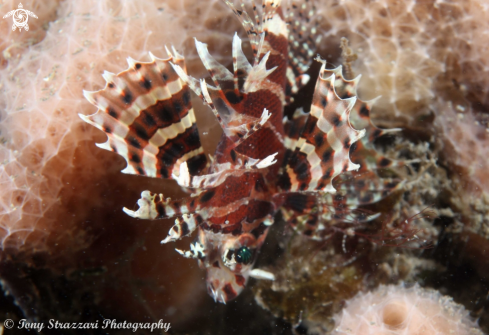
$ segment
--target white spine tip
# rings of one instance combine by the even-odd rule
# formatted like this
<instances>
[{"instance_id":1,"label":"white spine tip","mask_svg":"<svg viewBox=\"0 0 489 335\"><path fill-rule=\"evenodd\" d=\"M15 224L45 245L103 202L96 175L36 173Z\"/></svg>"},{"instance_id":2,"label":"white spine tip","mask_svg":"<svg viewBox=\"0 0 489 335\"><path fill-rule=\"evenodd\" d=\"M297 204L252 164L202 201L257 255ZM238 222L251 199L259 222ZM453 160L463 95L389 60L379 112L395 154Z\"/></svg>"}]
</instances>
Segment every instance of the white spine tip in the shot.
<instances>
[{"instance_id":1,"label":"white spine tip","mask_svg":"<svg viewBox=\"0 0 489 335\"><path fill-rule=\"evenodd\" d=\"M265 107L261 116L260 124L263 125L266 123L271 116L271 112L270 114L269 112Z\"/></svg>"},{"instance_id":2,"label":"white spine tip","mask_svg":"<svg viewBox=\"0 0 489 335\"><path fill-rule=\"evenodd\" d=\"M273 273L260 269L256 269L258 268L254 269L250 272L250 277L257 279L265 280L269 280L273 281L275 280L275 276Z\"/></svg>"},{"instance_id":3,"label":"white spine tip","mask_svg":"<svg viewBox=\"0 0 489 335\"><path fill-rule=\"evenodd\" d=\"M109 83L112 82L115 75L116 74L107 71L104 71L103 75L102 73L102 77Z\"/></svg>"},{"instance_id":4,"label":"white spine tip","mask_svg":"<svg viewBox=\"0 0 489 335\"><path fill-rule=\"evenodd\" d=\"M179 53L178 52L172 44L172 47L171 47L174 54L174 57L178 59L182 59L184 58L183 55L182 55Z\"/></svg>"},{"instance_id":5,"label":"white spine tip","mask_svg":"<svg viewBox=\"0 0 489 335\"><path fill-rule=\"evenodd\" d=\"M95 93L91 91L87 91L83 90L83 94L84 96L90 103L95 104L94 94Z\"/></svg>"},{"instance_id":6,"label":"white spine tip","mask_svg":"<svg viewBox=\"0 0 489 335\"><path fill-rule=\"evenodd\" d=\"M275 159L275 158L278 153L278 152L268 156L257 164L257 168L259 169L267 167L272 165L276 163L277 162Z\"/></svg>"},{"instance_id":7,"label":"white spine tip","mask_svg":"<svg viewBox=\"0 0 489 335\"><path fill-rule=\"evenodd\" d=\"M203 52L205 53L207 52L208 54L207 48L207 44L199 41L194 37L194 39L197 51L198 51L199 55ZM201 57L202 59L202 56Z\"/></svg>"},{"instance_id":8,"label":"white spine tip","mask_svg":"<svg viewBox=\"0 0 489 335\"><path fill-rule=\"evenodd\" d=\"M167 244L166 243L174 241L171 237L172 236L168 236L159 243L163 244Z\"/></svg>"},{"instance_id":9,"label":"white spine tip","mask_svg":"<svg viewBox=\"0 0 489 335\"><path fill-rule=\"evenodd\" d=\"M165 49L167 53L170 58L173 58L173 55L172 54L166 45L165 44Z\"/></svg>"},{"instance_id":10,"label":"white spine tip","mask_svg":"<svg viewBox=\"0 0 489 335\"><path fill-rule=\"evenodd\" d=\"M129 210L128 208L124 207L123 210L123 212L130 216L134 218L137 218L136 211Z\"/></svg>"},{"instance_id":11,"label":"white spine tip","mask_svg":"<svg viewBox=\"0 0 489 335\"><path fill-rule=\"evenodd\" d=\"M92 122L89 117L80 113L78 113L78 116L84 121L88 123L91 123Z\"/></svg>"},{"instance_id":12,"label":"white spine tip","mask_svg":"<svg viewBox=\"0 0 489 335\"><path fill-rule=\"evenodd\" d=\"M127 57L126 60L130 68L134 68L135 66L136 61L132 58L131 57Z\"/></svg>"}]
</instances>

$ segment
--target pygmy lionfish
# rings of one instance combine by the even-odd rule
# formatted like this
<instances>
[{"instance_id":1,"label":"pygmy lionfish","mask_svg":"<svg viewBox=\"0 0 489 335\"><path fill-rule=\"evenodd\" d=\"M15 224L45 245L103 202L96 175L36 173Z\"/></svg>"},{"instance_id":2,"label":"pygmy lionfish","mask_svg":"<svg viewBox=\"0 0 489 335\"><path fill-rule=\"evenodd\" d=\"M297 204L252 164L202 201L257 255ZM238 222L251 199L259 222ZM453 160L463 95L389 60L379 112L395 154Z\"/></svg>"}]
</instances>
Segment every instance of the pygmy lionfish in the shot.
<instances>
[{"instance_id":1,"label":"pygmy lionfish","mask_svg":"<svg viewBox=\"0 0 489 335\"><path fill-rule=\"evenodd\" d=\"M85 97L100 110L91 116L80 115L82 119L104 131L109 139L98 147L118 153L127 160L127 167L121 172L157 178L173 179L191 195L186 199L174 200L146 191L142 192L138 211L124 210L130 216L145 219L159 219L176 217L175 223L162 243L172 242L198 230L198 237L188 251L176 250L185 257L197 259L201 267L207 269L207 285L209 293L215 300L224 303L238 296L245 286L249 276L273 280L273 274L252 267L278 210L294 229L311 238L322 239L334 232L335 225L348 219L357 222L368 220L368 216L354 210L359 206L376 202L388 195L401 184L397 179L380 179L375 170L394 164L374 150L372 142L386 132L372 125L369 117L372 102L362 102L355 97L359 79L345 80L341 66L331 70L326 69L326 62L318 58L322 65L310 108L299 108L289 120L283 113L284 106L291 102L295 93L310 80L306 72L312 62L318 41L313 5L307 0L300 5L293 2L284 15L281 0L265 0L260 7L251 0L253 15L249 15L243 2L238 6L225 1L241 22L249 38L253 54L253 66L242 51L240 39L236 33L232 43L233 73L209 55L206 44L196 41L198 53L215 86L187 75L183 56L173 49L164 60L150 54L152 61L148 63L128 59L129 68L117 75L106 72L102 75L107 82L104 89L96 92L84 92ZM201 145L191 100L191 90L210 107L224 132L213 157L208 160Z\"/></svg>"}]
</instances>

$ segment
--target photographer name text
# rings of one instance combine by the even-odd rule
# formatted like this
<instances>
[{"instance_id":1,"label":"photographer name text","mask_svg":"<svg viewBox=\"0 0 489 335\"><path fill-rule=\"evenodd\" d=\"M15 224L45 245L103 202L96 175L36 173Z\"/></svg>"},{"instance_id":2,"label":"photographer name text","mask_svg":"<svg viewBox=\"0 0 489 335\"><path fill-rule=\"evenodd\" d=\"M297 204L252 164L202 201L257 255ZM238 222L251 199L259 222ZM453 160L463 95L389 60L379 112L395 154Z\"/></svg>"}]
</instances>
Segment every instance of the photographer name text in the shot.
<instances>
[{"instance_id":1,"label":"photographer name text","mask_svg":"<svg viewBox=\"0 0 489 335\"><path fill-rule=\"evenodd\" d=\"M6 319L3 326L8 329L16 328L19 329L35 330L40 333L44 329L127 329L135 332L142 329L149 330L152 332L155 330L161 330L168 332L171 327L171 324L167 322L163 322L163 318L155 322L136 322L118 321L115 319L106 319L102 321L88 322L61 322L54 319L51 319L46 322L30 322L26 319L20 319L16 326L14 320Z\"/></svg>"}]
</instances>

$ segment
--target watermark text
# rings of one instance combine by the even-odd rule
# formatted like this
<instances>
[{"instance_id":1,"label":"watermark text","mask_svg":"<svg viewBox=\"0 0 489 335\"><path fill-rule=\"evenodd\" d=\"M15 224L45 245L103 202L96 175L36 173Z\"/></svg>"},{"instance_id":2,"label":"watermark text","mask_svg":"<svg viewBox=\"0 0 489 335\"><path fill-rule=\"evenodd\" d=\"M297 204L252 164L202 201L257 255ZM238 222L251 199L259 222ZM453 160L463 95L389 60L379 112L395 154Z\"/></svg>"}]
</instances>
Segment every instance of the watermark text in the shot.
<instances>
[{"instance_id":1,"label":"watermark text","mask_svg":"<svg viewBox=\"0 0 489 335\"><path fill-rule=\"evenodd\" d=\"M103 321L87 322L61 322L55 319L51 319L45 322L30 322L26 319L20 319L17 323L10 319L5 319L3 326L8 329L19 329L34 330L40 333L44 329L73 329L77 330L84 329L125 329L133 331L131 332L136 332L141 329L150 330L150 332L161 330L168 332L171 327L171 324L167 322L163 322L163 318L155 322L138 322L118 321L115 319L104 319Z\"/></svg>"}]
</instances>

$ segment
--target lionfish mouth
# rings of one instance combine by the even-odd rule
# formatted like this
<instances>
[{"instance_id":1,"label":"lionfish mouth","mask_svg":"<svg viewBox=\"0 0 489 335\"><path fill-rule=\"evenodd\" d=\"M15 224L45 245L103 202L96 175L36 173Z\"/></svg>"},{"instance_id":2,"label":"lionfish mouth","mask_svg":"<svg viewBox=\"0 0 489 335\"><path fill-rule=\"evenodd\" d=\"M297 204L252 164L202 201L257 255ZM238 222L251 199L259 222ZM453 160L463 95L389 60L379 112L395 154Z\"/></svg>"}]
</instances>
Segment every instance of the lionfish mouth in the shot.
<instances>
[{"instance_id":1,"label":"lionfish mouth","mask_svg":"<svg viewBox=\"0 0 489 335\"><path fill-rule=\"evenodd\" d=\"M220 282L218 287L215 286L215 281L209 282L207 284L207 290L209 294L214 300L214 301L226 304L227 302L232 300L240 294L244 288L246 284L246 280L244 280L242 284L238 284L238 283L234 281L226 282L227 281Z\"/></svg>"},{"instance_id":2,"label":"lionfish mouth","mask_svg":"<svg viewBox=\"0 0 489 335\"><path fill-rule=\"evenodd\" d=\"M245 273L236 273L227 268L221 261L215 261L207 270L207 289L210 296L217 302L225 303L237 297L242 291L246 285L250 271L246 269Z\"/></svg>"}]
</instances>

